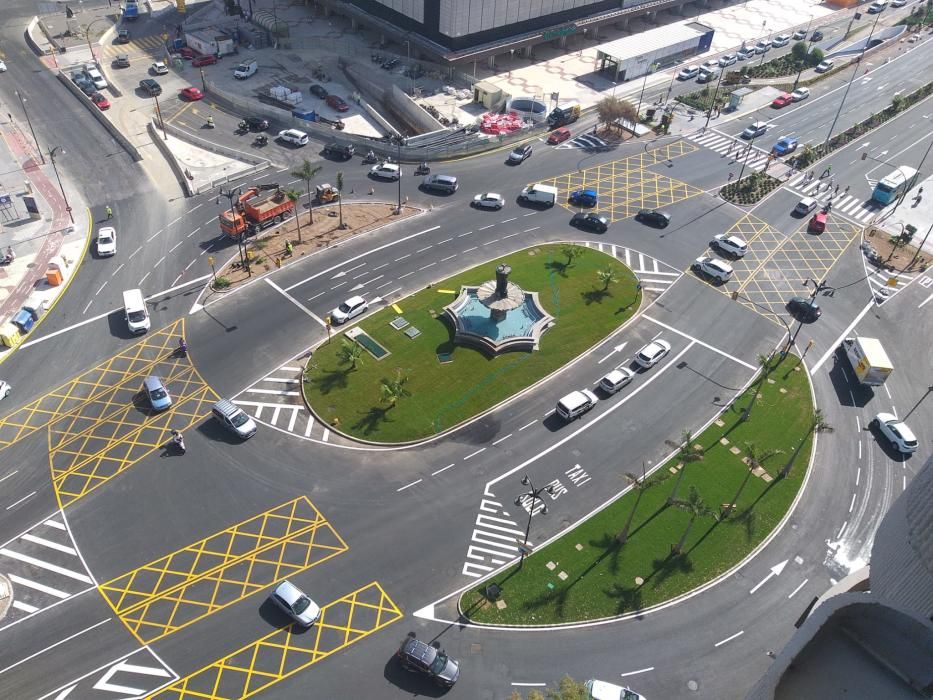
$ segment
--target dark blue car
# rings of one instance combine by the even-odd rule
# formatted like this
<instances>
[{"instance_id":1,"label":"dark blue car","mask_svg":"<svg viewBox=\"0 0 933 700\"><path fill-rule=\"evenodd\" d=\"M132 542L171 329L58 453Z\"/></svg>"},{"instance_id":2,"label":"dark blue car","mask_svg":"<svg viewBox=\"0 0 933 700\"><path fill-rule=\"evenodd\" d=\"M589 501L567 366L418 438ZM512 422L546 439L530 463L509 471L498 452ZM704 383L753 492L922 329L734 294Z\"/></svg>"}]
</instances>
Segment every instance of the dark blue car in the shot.
<instances>
[{"instance_id":1,"label":"dark blue car","mask_svg":"<svg viewBox=\"0 0 933 700\"><path fill-rule=\"evenodd\" d=\"M569 201L572 205L591 207L596 206L598 201L598 193L592 189L580 189L572 192L569 197Z\"/></svg>"}]
</instances>

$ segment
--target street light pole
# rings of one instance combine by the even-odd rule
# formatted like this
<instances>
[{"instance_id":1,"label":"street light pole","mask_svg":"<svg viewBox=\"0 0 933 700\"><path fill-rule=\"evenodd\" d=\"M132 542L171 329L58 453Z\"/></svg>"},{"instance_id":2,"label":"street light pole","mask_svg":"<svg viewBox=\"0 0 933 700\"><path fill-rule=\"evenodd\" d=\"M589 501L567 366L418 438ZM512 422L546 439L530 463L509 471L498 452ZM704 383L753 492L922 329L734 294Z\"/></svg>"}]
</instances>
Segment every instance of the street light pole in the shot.
<instances>
[{"instance_id":1,"label":"street light pole","mask_svg":"<svg viewBox=\"0 0 933 700\"><path fill-rule=\"evenodd\" d=\"M878 13L869 35L859 57L855 62L856 66L844 92L837 111L823 144L825 146L831 138L833 131L840 115L847 96L853 82L861 67L861 62L870 43L871 38L873 34L881 14Z\"/></svg>"},{"instance_id":2,"label":"street light pole","mask_svg":"<svg viewBox=\"0 0 933 700\"><path fill-rule=\"evenodd\" d=\"M219 189L219 195L229 198L230 208L229 210L231 223L235 228L237 213L234 207L234 198L240 195L241 187L225 190L222 188ZM246 230L245 221L244 228L236 237L241 264L246 270L249 276L251 276L251 272L249 267L248 258L244 256L244 251L245 245L244 241Z\"/></svg>"},{"instance_id":3,"label":"street light pole","mask_svg":"<svg viewBox=\"0 0 933 700\"><path fill-rule=\"evenodd\" d=\"M398 178L398 201L396 213L397 215L401 215L402 198L402 178L401 155L402 136L400 135L396 137L397 151L397 164L399 169Z\"/></svg>"},{"instance_id":4,"label":"street light pole","mask_svg":"<svg viewBox=\"0 0 933 700\"><path fill-rule=\"evenodd\" d=\"M26 105L26 100L18 90L14 90L14 92L20 100L25 117L34 141L36 148L40 155L41 161L44 165L45 161L30 119Z\"/></svg>"},{"instance_id":5,"label":"street light pole","mask_svg":"<svg viewBox=\"0 0 933 700\"><path fill-rule=\"evenodd\" d=\"M61 146L57 146L49 150L50 161L61 191L71 223L74 224L74 220L71 207L68 201L55 161L55 154L60 150L64 155L64 151Z\"/></svg>"},{"instance_id":6,"label":"street light pole","mask_svg":"<svg viewBox=\"0 0 933 700\"><path fill-rule=\"evenodd\" d=\"M656 69L657 64L651 63L648 67L644 77L642 89L641 89L637 108L635 117L636 125L638 121L644 93L646 88L647 77L653 72L653 69Z\"/></svg>"},{"instance_id":7,"label":"street light pole","mask_svg":"<svg viewBox=\"0 0 933 700\"><path fill-rule=\"evenodd\" d=\"M99 18L90 22L86 31L86 37L92 63L97 63L97 61L93 51L91 40L91 29L96 22L107 21L106 18Z\"/></svg>"},{"instance_id":8,"label":"street light pole","mask_svg":"<svg viewBox=\"0 0 933 700\"><path fill-rule=\"evenodd\" d=\"M153 94L153 97L155 101L157 115L159 120L159 124L163 132L163 137L167 142L167 135L164 120L160 108L157 95Z\"/></svg>"},{"instance_id":9,"label":"street light pole","mask_svg":"<svg viewBox=\"0 0 933 700\"><path fill-rule=\"evenodd\" d=\"M711 119L712 111L715 106L721 82L725 71L724 66L720 70L719 76L707 113L707 117L703 129L705 131Z\"/></svg>"},{"instance_id":10,"label":"street light pole","mask_svg":"<svg viewBox=\"0 0 933 700\"><path fill-rule=\"evenodd\" d=\"M515 499L515 505L520 506L523 499L531 498L531 503L528 509L529 514L523 544L519 566L521 568L526 555L525 551L530 533L531 519L534 513L534 508L537 500L539 500L542 493L554 494L552 485L536 489L526 474L521 480L522 485L527 486L531 489L524 494L522 494ZM541 512L543 514L547 514L547 505L541 498L543 506Z\"/></svg>"}]
</instances>

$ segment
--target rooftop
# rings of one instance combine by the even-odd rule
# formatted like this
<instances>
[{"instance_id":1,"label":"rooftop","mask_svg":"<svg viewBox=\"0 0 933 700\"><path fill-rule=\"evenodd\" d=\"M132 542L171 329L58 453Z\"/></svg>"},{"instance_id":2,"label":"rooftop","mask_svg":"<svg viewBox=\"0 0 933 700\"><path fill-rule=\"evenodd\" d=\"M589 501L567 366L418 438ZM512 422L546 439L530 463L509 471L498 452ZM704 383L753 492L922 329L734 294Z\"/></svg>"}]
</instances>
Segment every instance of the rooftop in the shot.
<instances>
[{"instance_id":1,"label":"rooftop","mask_svg":"<svg viewBox=\"0 0 933 700\"><path fill-rule=\"evenodd\" d=\"M660 49L700 36L712 30L712 27L692 21L683 23L667 25L621 38L595 46L596 51L606 54L617 60L622 61L649 54Z\"/></svg>"}]
</instances>

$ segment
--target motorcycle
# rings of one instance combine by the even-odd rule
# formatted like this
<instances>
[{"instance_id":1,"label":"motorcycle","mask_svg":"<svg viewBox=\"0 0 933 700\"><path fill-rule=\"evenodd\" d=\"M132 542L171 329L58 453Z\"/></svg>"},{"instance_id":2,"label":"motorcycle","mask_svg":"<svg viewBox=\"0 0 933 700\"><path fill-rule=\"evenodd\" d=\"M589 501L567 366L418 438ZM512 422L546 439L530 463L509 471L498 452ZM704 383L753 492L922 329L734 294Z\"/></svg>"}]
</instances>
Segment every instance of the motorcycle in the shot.
<instances>
[{"instance_id":1,"label":"motorcycle","mask_svg":"<svg viewBox=\"0 0 933 700\"><path fill-rule=\"evenodd\" d=\"M254 146L266 146L268 143L268 137L265 135L258 135L254 140Z\"/></svg>"},{"instance_id":2,"label":"motorcycle","mask_svg":"<svg viewBox=\"0 0 933 700\"><path fill-rule=\"evenodd\" d=\"M430 173L430 168L426 163L422 163L415 169L415 175L417 176L422 175L426 175Z\"/></svg>"},{"instance_id":3,"label":"motorcycle","mask_svg":"<svg viewBox=\"0 0 933 700\"><path fill-rule=\"evenodd\" d=\"M244 120L245 121L240 121L238 124L238 131L242 132L246 132L249 131L249 127L248 123Z\"/></svg>"},{"instance_id":4,"label":"motorcycle","mask_svg":"<svg viewBox=\"0 0 933 700\"><path fill-rule=\"evenodd\" d=\"M188 346L184 338L180 338L178 345L178 351L180 355L185 356L187 355Z\"/></svg>"},{"instance_id":5,"label":"motorcycle","mask_svg":"<svg viewBox=\"0 0 933 700\"><path fill-rule=\"evenodd\" d=\"M172 441L175 446L179 449L182 454L185 454L186 450L186 447L182 433L178 431L173 429L172 431Z\"/></svg>"},{"instance_id":6,"label":"motorcycle","mask_svg":"<svg viewBox=\"0 0 933 700\"><path fill-rule=\"evenodd\" d=\"M208 117L208 118L205 124L205 127L210 129L214 129L215 127L214 121L212 117Z\"/></svg>"},{"instance_id":7,"label":"motorcycle","mask_svg":"<svg viewBox=\"0 0 933 700\"><path fill-rule=\"evenodd\" d=\"M363 164L374 164L378 162L376 155L371 151L365 155L363 159Z\"/></svg>"}]
</instances>

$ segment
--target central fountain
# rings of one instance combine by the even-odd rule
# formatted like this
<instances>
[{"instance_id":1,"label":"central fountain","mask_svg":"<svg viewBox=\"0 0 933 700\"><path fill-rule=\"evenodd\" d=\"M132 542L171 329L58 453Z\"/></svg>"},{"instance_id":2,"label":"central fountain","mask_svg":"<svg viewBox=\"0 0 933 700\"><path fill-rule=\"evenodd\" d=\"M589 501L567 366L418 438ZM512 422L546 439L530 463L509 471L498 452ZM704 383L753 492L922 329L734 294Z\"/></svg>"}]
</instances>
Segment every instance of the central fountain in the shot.
<instances>
[{"instance_id":1,"label":"central fountain","mask_svg":"<svg viewBox=\"0 0 933 700\"><path fill-rule=\"evenodd\" d=\"M526 292L508 279L512 267L504 263L496 267L496 278L477 286L462 286L458 297L444 308L444 314L453 326L455 343L474 347L494 355L509 351L526 351L538 349L541 336L554 322L554 318L540 305L537 292Z\"/></svg>"}]
</instances>

